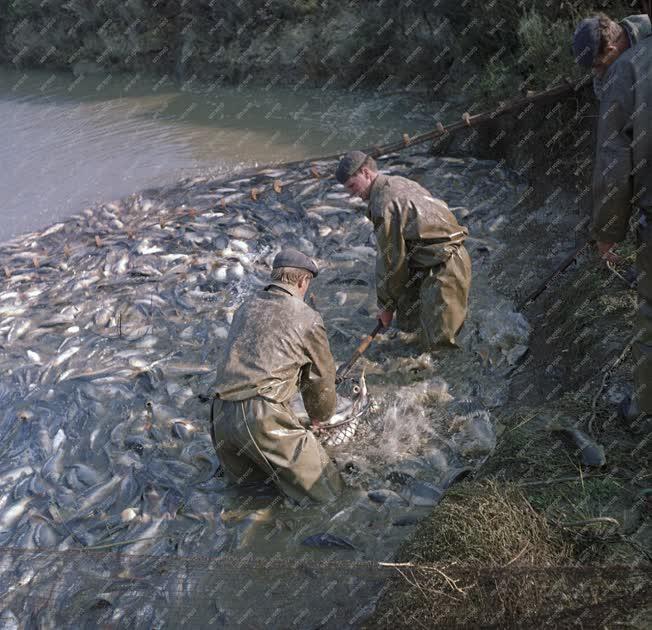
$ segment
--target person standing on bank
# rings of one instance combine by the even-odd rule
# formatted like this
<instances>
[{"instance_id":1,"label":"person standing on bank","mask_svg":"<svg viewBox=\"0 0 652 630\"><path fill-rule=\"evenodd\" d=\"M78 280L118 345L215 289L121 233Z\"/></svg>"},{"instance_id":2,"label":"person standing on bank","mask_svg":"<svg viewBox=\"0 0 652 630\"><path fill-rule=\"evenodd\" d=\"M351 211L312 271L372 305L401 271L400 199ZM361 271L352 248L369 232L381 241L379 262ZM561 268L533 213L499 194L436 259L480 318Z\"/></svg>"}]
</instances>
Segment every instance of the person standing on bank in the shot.
<instances>
[{"instance_id":1,"label":"person standing on bank","mask_svg":"<svg viewBox=\"0 0 652 630\"><path fill-rule=\"evenodd\" d=\"M620 411L624 419L641 427L650 426L652 419L652 110L652 36L643 37L636 45L625 48L610 44L608 25L599 15L581 21L573 37L573 49L577 63L588 69L600 65L606 51L611 55L602 77L600 107L592 187L593 199L593 213L592 236L596 242L599 255L608 262L618 262L619 256L613 251L614 245L625 238L635 208L639 208L637 264L639 304L634 350L635 362L635 389L631 398L622 402Z\"/></svg>"},{"instance_id":2,"label":"person standing on bank","mask_svg":"<svg viewBox=\"0 0 652 630\"><path fill-rule=\"evenodd\" d=\"M337 469L311 431L302 426L290 408L289 402L300 389L306 410L313 422L328 420L336 410L335 366L321 316L304 302L306 291L319 270L313 260L298 251L287 248L278 253L273 262L271 282L240 306L234 316L227 341L223 365L219 371L211 413L211 436L221 464L232 481L238 484L255 481L271 481L286 495L298 502L308 499L317 502L327 502L340 494L343 484Z\"/></svg>"},{"instance_id":3,"label":"person standing on bank","mask_svg":"<svg viewBox=\"0 0 652 630\"><path fill-rule=\"evenodd\" d=\"M402 177L379 174L374 159L360 151L351 151L342 158L336 170L336 178L350 193L368 201L367 217L373 222L377 244L376 271L376 286L379 311L377 316L384 327L388 327L396 314L398 327L407 332L418 332L422 348L427 351L444 347L457 347L456 338L466 318L469 291L471 282L471 261L464 243L469 231L459 224L445 202L432 196L427 190L414 181Z\"/></svg>"}]
</instances>

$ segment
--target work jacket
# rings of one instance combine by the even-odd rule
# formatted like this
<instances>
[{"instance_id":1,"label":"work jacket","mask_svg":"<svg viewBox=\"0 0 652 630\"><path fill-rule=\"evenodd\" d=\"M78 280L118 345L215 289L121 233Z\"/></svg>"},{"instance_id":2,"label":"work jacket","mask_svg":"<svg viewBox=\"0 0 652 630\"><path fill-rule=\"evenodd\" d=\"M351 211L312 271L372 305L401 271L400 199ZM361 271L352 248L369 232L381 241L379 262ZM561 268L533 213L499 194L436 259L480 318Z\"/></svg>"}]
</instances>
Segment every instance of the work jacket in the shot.
<instances>
[{"instance_id":1,"label":"work jacket","mask_svg":"<svg viewBox=\"0 0 652 630\"><path fill-rule=\"evenodd\" d=\"M388 176L379 173L371 187L367 213L367 217L373 222L377 243L376 272L376 287L379 307L395 310L398 299L410 277L410 270L431 268L445 263L456 249L462 245L468 233L467 228L460 226L444 201L436 198L416 182L400 176Z\"/></svg>"},{"instance_id":2,"label":"work jacket","mask_svg":"<svg viewBox=\"0 0 652 630\"><path fill-rule=\"evenodd\" d=\"M593 220L592 235L596 240L606 242L617 242L625 237L633 207L641 207L652 219L652 36L648 36L633 47L625 51L608 69L604 77L598 124L596 155L593 176Z\"/></svg>"},{"instance_id":3,"label":"work jacket","mask_svg":"<svg viewBox=\"0 0 652 630\"><path fill-rule=\"evenodd\" d=\"M336 403L334 362L321 316L302 300L295 286L273 281L263 290L257 292L237 309L232 322L222 364L219 368L215 391L221 400L240 401L259 395L272 402L285 403L300 389L306 409L310 417L322 421L328 420L334 412Z\"/></svg>"}]
</instances>

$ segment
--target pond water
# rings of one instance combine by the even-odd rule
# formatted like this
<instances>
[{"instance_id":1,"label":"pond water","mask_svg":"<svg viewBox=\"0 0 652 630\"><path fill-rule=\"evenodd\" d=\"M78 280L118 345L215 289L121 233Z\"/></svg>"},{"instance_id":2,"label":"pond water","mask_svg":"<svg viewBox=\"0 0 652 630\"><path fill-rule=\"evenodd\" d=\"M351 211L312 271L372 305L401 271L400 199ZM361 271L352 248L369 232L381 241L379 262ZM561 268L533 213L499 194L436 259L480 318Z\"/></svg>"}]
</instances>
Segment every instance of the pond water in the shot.
<instances>
[{"instance_id":1,"label":"pond water","mask_svg":"<svg viewBox=\"0 0 652 630\"><path fill-rule=\"evenodd\" d=\"M268 87L229 87L193 84L177 85L169 80L132 75L96 75L77 77L72 74L30 70L25 73L6 68L0 70L0 136L5 140L0 147L0 197L3 201L0 243L21 233L47 226L94 203L114 199L151 186L166 184L188 175L228 173L240 167L312 157L399 139L404 131L413 134L433 125L420 106L408 106L399 99L346 91Z\"/></svg>"}]
</instances>

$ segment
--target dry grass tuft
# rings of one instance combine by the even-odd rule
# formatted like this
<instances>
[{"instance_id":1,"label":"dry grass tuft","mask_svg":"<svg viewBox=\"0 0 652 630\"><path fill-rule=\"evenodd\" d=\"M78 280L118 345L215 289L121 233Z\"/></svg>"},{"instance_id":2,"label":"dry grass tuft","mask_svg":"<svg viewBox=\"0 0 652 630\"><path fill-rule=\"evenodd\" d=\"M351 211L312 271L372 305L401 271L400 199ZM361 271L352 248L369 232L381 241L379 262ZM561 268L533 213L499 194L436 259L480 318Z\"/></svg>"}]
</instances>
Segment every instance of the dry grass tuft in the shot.
<instances>
[{"instance_id":1,"label":"dry grass tuft","mask_svg":"<svg viewBox=\"0 0 652 630\"><path fill-rule=\"evenodd\" d=\"M520 565L543 566L554 565L570 557L570 552L559 538L552 533L545 519L534 511L518 487L512 484L500 485L492 480L478 484L463 484L450 493L445 500L413 538L405 543L400 552L400 561L410 561L446 563L459 561L462 557L466 566L502 566L513 561L518 555Z\"/></svg>"},{"instance_id":2,"label":"dry grass tuft","mask_svg":"<svg viewBox=\"0 0 652 630\"><path fill-rule=\"evenodd\" d=\"M581 567L573 563L573 549L556 530L552 529L543 516L534 511L518 487L512 484L500 485L492 480L479 483L462 484L451 493L399 552L398 560L405 564L396 568L399 581L382 599L375 615L367 624L368 628L483 626L519 626L553 620L563 623L570 611L592 623L614 613L632 611L644 600L650 585L643 570L639 573L626 567ZM643 582L639 589L627 581L632 578Z\"/></svg>"}]
</instances>

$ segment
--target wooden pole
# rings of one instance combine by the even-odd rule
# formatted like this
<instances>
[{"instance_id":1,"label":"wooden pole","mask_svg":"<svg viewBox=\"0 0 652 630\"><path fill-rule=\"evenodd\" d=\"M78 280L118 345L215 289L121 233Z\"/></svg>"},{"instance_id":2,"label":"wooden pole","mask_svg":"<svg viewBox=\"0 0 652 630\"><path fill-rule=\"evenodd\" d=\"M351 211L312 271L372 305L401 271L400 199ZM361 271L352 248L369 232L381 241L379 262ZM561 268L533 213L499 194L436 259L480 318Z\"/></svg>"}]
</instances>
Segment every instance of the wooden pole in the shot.
<instances>
[{"instance_id":1,"label":"wooden pole","mask_svg":"<svg viewBox=\"0 0 652 630\"><path fill-rule=\"evenodd\" d=\"M405 135L401 141L380 146L376 145L361 150L374 158L421 144L443 136L455 133L463 129L471 128L491 121L495 119L520 110L530 105L538 105L572 96L583 87L583 83L575 84L566 78L565 82L539 92L529 92L526 96L501 102L497 108L472 115L464 113L461 121L455 122L445 125L438 123L435 129L410 138ZM343 152L334 154L279 163L271 163L248 169L245 173L249 172L254 173L266 168L278 168L304 166L309 166L312 162L339 159Z\"/></svg>"},{"instance_id":2,"label":"wooden pole","mask_svg":"<svg viewBox=\"0 0 652 630\"><path fill-rule=\"evenodd\" d=\"M361 340L361 342L354 352L350 359L338 369L336 376L336 381L337 383L341 382L351 369L355 363L367 349L375 337L383 328L382 322L378 321L378 323L372 332Z\"/></svg>"}]
</instances>

